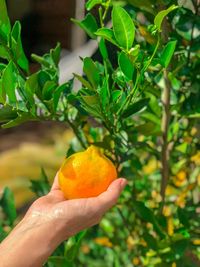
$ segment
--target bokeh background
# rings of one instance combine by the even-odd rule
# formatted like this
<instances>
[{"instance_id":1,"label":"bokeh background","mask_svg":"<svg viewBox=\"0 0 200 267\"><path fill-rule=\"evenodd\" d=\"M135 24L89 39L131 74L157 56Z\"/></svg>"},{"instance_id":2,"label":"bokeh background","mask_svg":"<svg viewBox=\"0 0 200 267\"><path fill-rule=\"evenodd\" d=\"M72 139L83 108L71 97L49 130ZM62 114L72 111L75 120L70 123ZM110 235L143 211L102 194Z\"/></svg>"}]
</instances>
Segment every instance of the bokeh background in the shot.
<instances>
[{"instance_id":1,"label":"bokeh background","mask_svg":"<svg viewBox=\"0 0 200 267\"><path fill-rule=\"evenodd\" d=\"M53 179L64 157L68 147L69 142L73 137L72 132L63 124L49 122L43 123L33 122L35 123L27 123L19 127L8 129L0 129L0 192L6 186L10 187L14 192L16 204L18 209L22 209L33 200L34 196L29 188L30 186L30 179L37 180L40 176L41 167L44 168L49 178ZM70 21L71 17L79 19L84 18L84 1L78 0L14 0L8 0L7 3L9 15L12 23L19 19L22 25L22 38L25 52L30 61L32 53L41 55L49 51L49 49L55 46L57 42L60 42L62 47L62 56L64 64L74 65L75 70L79 64L73 53L81 54L82 49L87 41L84 33ZM31 62L31 72L36 71L38 67L37 63ZM63 66L63 73L68 74Z\"/></svg>"}]
</instances>

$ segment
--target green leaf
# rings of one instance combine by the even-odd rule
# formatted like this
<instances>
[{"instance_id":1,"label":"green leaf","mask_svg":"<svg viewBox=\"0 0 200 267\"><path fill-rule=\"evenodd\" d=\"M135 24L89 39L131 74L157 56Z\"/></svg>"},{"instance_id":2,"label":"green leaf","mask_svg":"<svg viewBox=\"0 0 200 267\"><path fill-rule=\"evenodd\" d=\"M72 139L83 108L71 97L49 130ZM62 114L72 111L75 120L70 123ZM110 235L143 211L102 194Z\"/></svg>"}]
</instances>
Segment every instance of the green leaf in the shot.
<instances>
[{"instance_id":1,"label":"green leaf","mask_svg":"<svg viewBox=\"0 0 200 267\"><path fill-rule=\"evenodd\" d=\"M95 90L98 86L100 81L100 78L99 71L97 67L92 59L88 57L86 57L83 61L84 67L83 65L83 70L87 77L89 81L92 85Z\"/></svg>"},{"instance_id":2,"label":"green leaf","mask_svg":"<svg viewBox=\"0 0 200 267\"><path fill-rule=\"evenodd\" d=\"M53 95L54 111L55 112L56 112L58 105L61 94L68 88L67 83L65 83L57 87Z\"/></svg>"},{"instance_id":3,"label":"green leaf","mask_svg":"<svg viewBox=\"0 0 200 267\"><path fill-rule=\"evenodd\" d=\"M107 60L108 58L108 52L106 47L105 42L103 38L102 37L99 43L99 49L104 60Z\"/></svg>"},{"instance_id":4,"label":"green leaf","mask_svg":"<svg viewBox=\"0 0 200 267\"><path fill-rule=\"evenodd\" d=\"M17 113L16 110L13 110L12 107L11 107L7 105L6 106L0 107L0 123L2 123L15 119L17 117Z\"/></svg>"},{"instance_id":5,"label":"green leaf","mask_svg":"<svg viewBox=\"0 0 200 267\"><path fill-rule=\"evenodd\" d=\"M91 0L87 1L86 5L86 9L89 11L95 6L102 3L102 0Z\"/></svg>"},{"instance_id":6,"label":"green leaf","mask_svg":"<svg viewBox=\"0 0 200 267\"><path fill-rule=\"evenodd\" d=\"M123 52L121 52L118 57L118 61L120 68L123 73L128 79L128 80L132 80L134 71L135 70L133 65L127 55Z\"/></svg>"},{"instance_id":7,"label":"green leaf","mask_svg":"<svg viewBox=\"0 0 200 267\"><path fill-rule=\"evenodd\" d=\"M110 42L119 47L119 44L118 44L113 31L112 29L105 28L102 28L98 29L95 33L96 35L101 37L105 39Z\"/></svg>"},{"instance_id":8,"label":"green leaf","mask_svg":"<svg viewBox=\"0 0 200 267\"><path fill-rule=\"evenodd\" d=\"M3 40L5 38L6 42L8 40L11 29L11 26L7 11L6 3L5 0L0 0L0 31L3 33L1 34L0 35L0 39L2 34L3 36Z\"/></svg>"},{"instance_id":9,"label":"green leaf","mask_svg":"<svg viewBox=\"0 0 200 267\"><path fill-rule=\"evenodd\" d=\"M0 102L1 104L5 104L6 102L6 93L2 84L2 78L0 81Z\"/></svg>"},{"instance_id":10,"label":"green leaf","mask_svg":"<svg viewBox=\"0 0 200 267\"><path fill-rule=\"evenodd\" d=\"M143 236L144 240L147 242L148 246L149 247L156 251L157 251L158 247L156 239L151 235L149 233L145 233Z\"/></svg>"},{"instance_id":11,"label":"green leaf","mask_svg":"<svg viewBox=\"0 0 200 267\"><path fill-rule=\"evenodd\" d=\"M10 225L14 225L13 224L17 216L15 205L14 196L11 190L7 187L6 187L3 192L3 197L2 195L1 203L4 213L7 215Z\"/></svg>"},{"instance_id":12,"label":"green leaf","mask_svg":"<svg viewBox=\"0 0 200 267\"><path fill-rule=\"evenodd\" d=\"M73 261L77 254L81 244L81 242L85 236L87 232L87 230L84 230L77 234L73 237L69 238L69 239L65 248L65 255L68 260L69 261Z\"/></svg>"},{"instance_id":13,"label":"green leaf","mask_svg":"<svg viewBox=\"0 0 200 267\"><path fill-rule=\"evenodd\" d=\"M167 68L171 60L175 50L177 41L171 41L169 42L168 42L166 46L164 48L160 56L160 62L163 67Z\"/></svg>"},{"instance_id":14,"label":"green leaf","mask_svg":"<svg viewBox=\"0 0 200 267\"><path fill-rule=\"evenodd\" d=\"M84 87L88 89L93 90L93 88L90 83L81 76L77 74L74 74L75 77L81 82Z\"/></svg>"},{"instance_id":15,"label":"green leaf","mask_svg":"<svg viewBox=\"0 0 200 267\"><path fill-rule=\"evenodd\" d=\"M102 105L104 110L106 110L106 108L108 105L110 101L109 102L110 98L110 94L108 82L108 77L105 77L103 84L103 86L99 89L98 89Z\"/></svg>"},{"instance_id":16,"label":"green leaf","mask_svg":"<svg viewBox=\"0 0 200 267\"><path fill-rule=\"evenodd\" d=\"M5 69L2 76L2 89L6 94L8 97L10 105L11 104L15 106L16 106L16 101L17 101L15 93L16 83L17 82L16 79L15 67L12 61L11 60Z\"/></svg>"},{"instance_id":17,"label":"green leaf","mask_svg":"<svg viewBox=\"0 0 200 267\"><path fill-rule=\"evenodd\" d=\"M164 235L154 215L152 211L148 208L147 208L143 202L135 201L133 201L133 207L135 211L140 218L146 222L151 222L154 227L155 231L162 237L164 237Z\"/></svg>"},{"instance_id":18,"label":"green leaf","mask_svg":"<svg viewBox=\"0 0 200 267\"><path fill-rule=\"evenodd\" d=\"M123 113L122 116L124 118L126 118L138 112L143 109L147 106L149 102L149 98L146 98L142 99L134 103L129 106L128 107Z\"/></svg>"},{"instance_id":19,"label":"green leaf","mask_svg":"<svg viewBox=\"0 0 200 267\"><path fill-rule=\"evenodd\" d=\"M98 28L98 25L96 20L94 16L90 13L88 13L84 19L85 20L79 21L75 19L72 19L72 21L80 27L88 34L90 38L95 39L96 39L95 31L96 32Z\"/></svg>"},{"instance_id":20,"label":"green leaf","mask_svg":"<svg viewBox=\"0 0 200 267\"><path fill-rule=\"evenodd\" d=\"M61 46L59 42L55 48L50 50L50 55L52 59L52 60L57 68L60 60L61 48Z\"/></svg>"},{"instance_id":21,"label":"green leaf","mask_svg":"<svg viewBox=\"0 0 200 267\"><path fill-rule=\"evenodd\" d=\"M53 267L75 267L74 263L68 261L66 257L60 256L52 256L48 258L48 263L52 263L53 265Z\"/></svg>"},{"instance_id":22,"label":"green leaf","mask_svg":"<svg viewBox=\"0 0 200 267\"><path fill-rule=\"evenodd\" d=\"M32 114L24 112L21 113L18 113L18 116L12 120L11 120L7 123L2 125L2 128L9 128L17 126L29 121L35 121L38 119L32 115Z\"/></svg>"},{"instance_id":23,"label":"green leaf","mask_svg":"<svg viewBox=\"0 0 200 267\"><path fill-rule=\"evenodd\" d=\"M155 0L128 0L129 3L138 8L145 11L150 13L154 15L155 11L155 9L153 7L154 2L155 4Z\"/></svg>"},{"instance_id":24,"label":"green leaf","mask_svg":"<svg viewBox=\"0 0 200 267\"><path fill-rule=\"evenodd\" d=\"M53 93L54 93L57 86L57 84L53 81L47 81L44 86L42 90L42 99L45 100L49 100L53 98Z\"/></svg>"},{"instance_id":25,"label":"green leaf","mask_svg":"<svg viewBox=\"0 0 200 267\"><path fill-rule=\"evenodd\" d=\"M44 57L40 56L36 55L37 54L32 54L31 57L34 61L47 68L51 67L50 66L50 62L43 56Z\"/></svg>"},{"instance_id":26,"label":"green leaf","mask_svg":"<svg viewBox=\"0 0 200 267\"><path fill-rule=\"evenodd\" d=\"M10 57L6 49L3 45L0 45L0 58L7 59L8 61Z\"/></svg>"},{"instance_id":27,"label":"green leaf","mask_svg":"<svg viewBox=\"0 0 200 267\"><path fill-rule=\"evenodd\" d=\"M25 55L22 45L21 38L21 25L19 21L16 21L13 27L11 34L11 49L16 60L18 64L21 68L27 72L28 72L29 68L29 65L28 60Z\"/></svg>"},{"instance_id":28,"label":"green leaf","mask_svg":"<svg viewBox=\"0 0 200 267\"><path fill-rule=\"evenodd\" d=\"M32 192L33 192L39 197L43 196L49 193L51 187L49 181L49 180L46 174L44 169L42 167L41 170L41 174L39 180L30 180L31 184L30 188Z\"/></svg>"},{"instance_id":29,"label":"green leaf","mask_svg":"<svg viewBox=\"0 0 200 267\"><path fill-rule=\"evenodd\" d=\"M164 19L170 12L178 8L178 6L174 5L173 5L168 8L168 9L160 11L156 16L154 20L154 23L159 31L161 31L161 26Z\"/></svg>"},{"instance_id":30,"label":"green leaf","mask_svg":"<svg viewBox=\"0 0 200 267\"><path fill-rule=\"evenodd\" d=\"M91 115L95 116L93 117L101 118L101 112L99 104L99 101L97 96L81 96L80 99L81 105L83 109Z\"/></svg>"},{"instance_id":31,"label":"green leaf","mask_svg":"<svg viewBox=\"0 0 200 267\"><path fill-rule=\"evenodd\" d=\"M132 47L135 35L135 27L133 22L131 18L124 8L117 6L113 8L112 15L113 29L115 37L119 45L125 49L128 50Z\"/></svg>"}]
</instances>

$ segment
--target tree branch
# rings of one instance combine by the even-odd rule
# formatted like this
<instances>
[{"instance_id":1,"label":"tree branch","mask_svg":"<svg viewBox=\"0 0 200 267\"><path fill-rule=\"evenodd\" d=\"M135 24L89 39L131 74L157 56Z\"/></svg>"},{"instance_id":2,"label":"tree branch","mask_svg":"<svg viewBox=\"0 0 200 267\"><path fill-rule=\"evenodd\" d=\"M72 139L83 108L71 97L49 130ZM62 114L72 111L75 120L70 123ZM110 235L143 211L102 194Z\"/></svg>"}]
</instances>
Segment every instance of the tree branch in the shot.
<instances>
[{"instance_id":1,"label":"tree branch","mask_svg":"<svg viewBox=\"0 0 200 267\"><path fill-rule=\"evenodd\" d=\"M162 138L162 143L161 162L162 168L161 172L162 176L161 187L161 194L163 202L165 201L165 193L169 176L169 152L168 135L170 116L170 100L171 84L168 77L168 73L167 69L164 69L164 88L162 97L163 111L161 124Z\"/></svg>"}]
</instances>

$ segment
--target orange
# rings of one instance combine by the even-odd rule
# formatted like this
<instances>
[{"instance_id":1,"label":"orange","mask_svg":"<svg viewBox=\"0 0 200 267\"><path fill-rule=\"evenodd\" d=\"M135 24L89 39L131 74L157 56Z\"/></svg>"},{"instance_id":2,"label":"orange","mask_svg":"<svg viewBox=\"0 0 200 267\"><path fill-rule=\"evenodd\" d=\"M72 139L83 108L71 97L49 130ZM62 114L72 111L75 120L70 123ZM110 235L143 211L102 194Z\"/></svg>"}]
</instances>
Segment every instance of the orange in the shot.
<instances>
[{"instance_id":1,"label":"orange","mask_svg":"<svg viewBox=\"0 0 200 267\"><path fill-rule=\"evenodd\" d=\"M94 146L90 146L88 149L82 152L79 152L72 155L64 161L58 173L59 183L61 189L66 199L85 198L98 196L102 192L106 191L111 182L117 178L117 172L115 167L113 163L106 157L101 152L98 148Z\"/></svg>"}]
</instances>

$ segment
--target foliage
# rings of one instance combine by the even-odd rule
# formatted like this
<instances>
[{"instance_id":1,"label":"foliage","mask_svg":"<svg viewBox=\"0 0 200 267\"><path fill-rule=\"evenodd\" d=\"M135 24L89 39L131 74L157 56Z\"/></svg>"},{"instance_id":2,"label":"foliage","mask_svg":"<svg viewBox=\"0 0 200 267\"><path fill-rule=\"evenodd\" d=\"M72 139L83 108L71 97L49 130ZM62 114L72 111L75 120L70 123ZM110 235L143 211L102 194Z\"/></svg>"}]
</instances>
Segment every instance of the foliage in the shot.
<instances>
[{"instance_id":1,"label":"foliage","mask_svg":"<svg viewBox=\"0 0 200 267\"><path fill-rule=\"evenodd\" d=\"M200 101L199 78L200 57L199 44L200 34L199 1L151 0L130 1L90 0L86 2L88 13L82 22L75 21L91 38L97 41L101 59L97 61L87 57L82 59L84 76L74 75L74 79L78 79L82 85L78 92L73 91L73 80L60 85L58 67L60 52L59 44L47 54L43 56L32 55L33 59L41 65L40 70L33 74L29 73L29 65L23 50L20 34L20 23L16 22L12 28L9 21L4 0L0 0L0 95L0 120L3 128L12 127L28 121L52 120L67 123L74 131L77 142L72 142L68 155L91 144L101 147L117 166L119 175L129 178L129 184L120 200L119 205L104 217L99 227L89 230L86 236L82 233L62 244L49 260L46 266L116 266L182 266L199 266L200 256L199 224L200 220L199 205L200 168L199 135ZM11 227L16 216L13 206L12 193L6 188L0 202L5 214L0 225L2 231L1 240L6 234L5 227L8 223ZM32 188L40 195L48 190L46 177L40 184L32 184ZM99 18L95 17L91 10L98 6ZM107 26L107 20L112 20L112 27ZM74 255L69 260L68 255ZM81 246L79 253L77 248Z\"/></svg>"}]
</instances>

